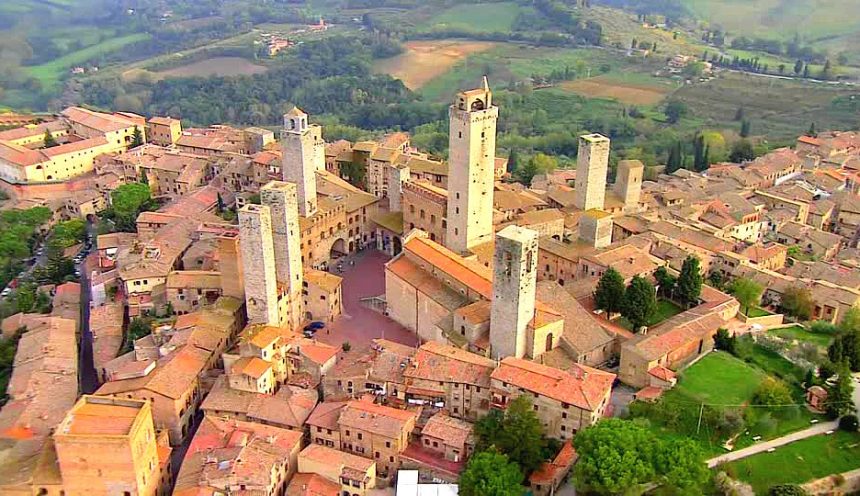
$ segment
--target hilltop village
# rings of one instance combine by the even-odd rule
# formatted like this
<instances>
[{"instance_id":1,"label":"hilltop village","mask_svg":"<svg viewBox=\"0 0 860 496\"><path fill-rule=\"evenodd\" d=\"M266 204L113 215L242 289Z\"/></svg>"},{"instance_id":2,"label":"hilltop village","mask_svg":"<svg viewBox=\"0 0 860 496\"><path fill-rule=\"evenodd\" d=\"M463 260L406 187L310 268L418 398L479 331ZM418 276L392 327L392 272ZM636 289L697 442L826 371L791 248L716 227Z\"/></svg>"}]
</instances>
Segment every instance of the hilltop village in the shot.
<instances>
[{"instance_id":1,"label":"hilltop village","mask_svg":"<svg viewBox=\"0 0 860 496\"><path fill-rule=\"evenodd\" d=\"M839 325L860 303L860 133L823 132L745 163L719 163L700 173L683 169L648 179L642 162L625 159L610 167L611 139L596 133L580 136L576 169L539 173L529 186L510 181L505 158L496 156L497 107L486 77L476 89L459 92L449 108L449 153L445 162L414 148L407 133L394 133L366 142L324 142L322 129L297 107L285 114L280 131L224 126L185 129L179 119L70 107L54 117L0 132L0 183L10 198L5 208L49 207L52 224L78 218L95 227L105 210L117 208L115 190L141 184L156 207L136 212L131 227L92 233L92 250L82 259L80 280L45 289L53 298L50 313L17 313L2 322L3 339L18 339L6 402L0 411L0 493L36 495L366 495L387 488L399 494L451 494L479 443L475 422L525 401L556 450L521 482L536 496L555 494L577 469L576 435L605 418L626 414L630 403L655 403L671 393L690 364L728 351L713 351L719 334L735 340L810 321ZM657 308L642 316L605 296L604 285L616 276L628 294L642 285ZM828 383L803 390L812 410L826 411ZM734 288L738 279L760 288L753 302Z\"/></svg>"}]
</instances>

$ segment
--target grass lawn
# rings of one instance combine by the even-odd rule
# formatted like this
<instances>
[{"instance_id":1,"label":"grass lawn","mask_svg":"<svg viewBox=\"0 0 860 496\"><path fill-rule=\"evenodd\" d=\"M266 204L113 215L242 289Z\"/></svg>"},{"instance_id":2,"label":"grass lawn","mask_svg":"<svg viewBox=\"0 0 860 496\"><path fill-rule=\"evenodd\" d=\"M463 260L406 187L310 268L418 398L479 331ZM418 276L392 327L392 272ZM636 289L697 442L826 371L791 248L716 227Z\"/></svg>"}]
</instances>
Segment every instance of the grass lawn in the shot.
<instances>
[{"instance_id":1,"label":"grass lawn","mask_svg":"<svg viewBox=\"0 0 860 496\"><path fill-rule=\"evenodd\" d=\"M421 27L427 30L439 29L444 30L459 30L473 32L510 32L513 23L521 11L521 7L516 2L502 2L498 3L477 3L473 4L465 3L456 5L441 12L432 18Z\"/></svg>"},{"instance_id":2,"label":"grass lawn","mask_svg":"<svg viewBox=\"0 0 860 496\"><path fill-rule=\"evenodd\" d=\"M831 435L822 435L798 441L778 448L773 453L762 453L730 463L725 468L729 474L752 485L757 494L766 494L770 487L777 484L788 483L798 484L833 474L860 468L860 434L838 431Z\"/></svg>"},{"instance_id":3,"label":"grass lawn","mask_svg":"<svg viewBox=\"0 0 860 496\"><path fill-rule=\"evenodd\" d=\"M26 68L32 76L41 80L46 89L50 89L59 82L61 76L74 66L84 63L103 54L117 50L129 44L147 39L151 35L144 33L137 33L110 39L68 54L44 64L32 66Z\"/></svg>"},{"instance_id":4,"label":"grass lawn","mask_svg":"<svg viewBox=\"0 0 860 496\"><path fill-rule=\"evenodd\" d=\"M783 328L769 330L768 332L784 339L801 341L802 342L808 342L823 348L828 347L833 339L832 335L824 333L818 333L812 332L800 326L792 326Z\"/></svg>"},{"instance_id":5,"label":"grass lawn","mask_svg":"<svg viewBox=\"0 0 860 496\"><path fill-rule=\"evenodd\" d=\"M796 389L799 388L799 384L804 380L805 371L776 352L772 351L757 344L753 344L748 353L744 358L753 364L773 375L784 380Z\"/></svg>"},{"instance_id":6,"label":"grass lawn","mask_svg":"<svg viewBox=\"0 0 860 496\"><path fill-rule=\"evenodd\" d=\"M772 315L772 313L765 310L760 307L753 307L748 309L746 313L747 317L751 318L762 317Z\"/></svg>"},{"instance_id":7,"label":"grass lawn","mask_svg":"<svg viewBox=\"0 0 860 496\"><path fill-rule=\"evenodd\" d=\"M655 313L648 323L648 327L653 327L670 318L682 312L682 308L669 300L659 299L656 312ZM629 330L633 330L633 325L624 317L618 317L615 321L615 323Z\"/></svg>"},{"instance_id":8,"label":"grass lawn","mask_svg":"<svg viewBox=\"0 0 860 496\"><path fill-rule=\"evenodd\" d=\"M765 376L764 372L725 352L712 352L687 369L683 372L676 388L680 391L703 402L715 404L729 404L738 405L748 402Z\"/></svg>"}]
</instances>

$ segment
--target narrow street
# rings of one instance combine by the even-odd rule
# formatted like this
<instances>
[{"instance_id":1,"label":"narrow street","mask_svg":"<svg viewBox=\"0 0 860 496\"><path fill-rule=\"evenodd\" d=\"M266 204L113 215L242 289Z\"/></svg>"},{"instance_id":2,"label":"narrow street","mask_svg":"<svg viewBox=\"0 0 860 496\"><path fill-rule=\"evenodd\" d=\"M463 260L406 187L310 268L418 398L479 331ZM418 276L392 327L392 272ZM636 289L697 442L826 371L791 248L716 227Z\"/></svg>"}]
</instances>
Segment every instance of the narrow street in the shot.
<instances>
[{"instance_id":1,"label":"narrow street","mask_svg":"<svg viewBox=\"0 0 860 496\"><path fill-rule=\"evenodd\" d=\"M99 385L93 359L93 338L90 326L91 295L90 278L92 268L95 261L96 253L92 252L80 265L81 275L80 279L81 291L81 310L80 331L81 339L79 345L79 377L80 389L83 394L90 394L96 391ZM87 236L94 240L95 236L95 230L93 224L87 224Z\"/></svg>"}]
</instances>

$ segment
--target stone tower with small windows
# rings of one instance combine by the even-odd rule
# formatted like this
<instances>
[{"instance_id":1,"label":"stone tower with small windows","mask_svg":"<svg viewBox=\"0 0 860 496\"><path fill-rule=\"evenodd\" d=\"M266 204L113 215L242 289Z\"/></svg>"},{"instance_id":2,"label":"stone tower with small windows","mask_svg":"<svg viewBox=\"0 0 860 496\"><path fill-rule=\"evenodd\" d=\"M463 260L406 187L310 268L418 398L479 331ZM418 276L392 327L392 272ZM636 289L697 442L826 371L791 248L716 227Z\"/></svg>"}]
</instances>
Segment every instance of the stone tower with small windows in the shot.
<instances>
[{"instance_id":1,"label":"stone tower with small windows","mask_svg":"<svg viewBox=\"0 0 860 496\"><path fill-rule=\"evenodd\" d=\"M638 160L620 160L618 165L614 189L616 194L624 204L623 208L625 212L635 212L639 210L639 203L644 173L644 164Z\"/></svg>"},{"instance_id":2,"label":"stone tower with small windows","mask_svg":"<svg viewBox=\"0 0 860 496\"><path fill-rule=\"evenodd\" d=\"M606 178L608 171L610 144L610 139L597 133L580 136L578 146L578 151L575 186L575 206L584 211L592 209L604 209Z\"/></svg>"},{"instance_id":3,"label":"stone tower with small windows","mask_svg":"<svg viewBox=\"0 0 860 496\"><path fill-rule=\"evenodd\" d=\"M472 247L491 240L493 235L493 192L496 128L498 116L498 107L492 105L492 94L485 76L482 87L458 93L449 109L449 164L446 245L452 250L462 254L468 252Z\"/></svg>"},{"instance_id":4,"label":"stone tower with small windows","mask_svg":"<svg viewBox=\"0 0 860 496\"><path fill-rule=\"evenodd\" d=\"M247 317L250 324L280 325L275 255L273 240L271 212L269 206L249 204L241 208L238 215L242 256L242 270L244 278L244 287Z\"/></svg>"},{"instance_id":5,"label":"stone tower with small windows","mask_svg":"<svg viewBox=\"0 0 860 496\"><path fill-rule=\"evenodd\" d=\"M284 126L282 137L282 177L284 181L297 184L298 210L301 215L307 217L312 216L317 210L316 183L315 172L325 170L324 143L320 126L308 124L308 115L297 107L295 107L283 116Z\"/></svg>"},{"instance_id":6,"label":"stone tower with small windows","mask_svg":"<svg viewBox=\"0 0 860 496\"><path fill-rule=\"evenodd\" d=\"M276 279L279 286L279 292L288 297L290 328L296 328L302 319L302 291L303 275L301 259L301 245L298 207L297 188L295 184L279 181L271 181L260 189L261 203L270 208Z\"/></svg>"},{"instance_id":7,"label":"stone tower with small windows","mask_svg":"<svg viewBox=\"0 0 860 496\"><path fill-rule=\"evenodd\" d=\"M490 345L492 358L500 359L511 356L521 358L527 354L528 328L535 315L535 301L537 280L538 232L515 225L511 225L496 233L494 258L493 299L491 303L490 336Z\"/></svg>"}]
</instances>

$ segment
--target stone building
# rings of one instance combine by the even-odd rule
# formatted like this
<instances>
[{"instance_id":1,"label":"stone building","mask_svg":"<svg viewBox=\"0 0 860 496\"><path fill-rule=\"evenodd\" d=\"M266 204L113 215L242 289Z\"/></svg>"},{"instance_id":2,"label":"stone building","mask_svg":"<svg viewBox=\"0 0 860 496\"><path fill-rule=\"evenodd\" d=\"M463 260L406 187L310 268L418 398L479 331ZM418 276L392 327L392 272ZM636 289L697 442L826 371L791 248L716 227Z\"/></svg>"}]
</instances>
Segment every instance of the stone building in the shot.
<instances>
[{"instance_id":1,"label":"stone building","mask_svg":"<svg viewBox=\"0 0 860 496\"><path fill-rule=\"evenodd\" d=\"M449 109L449 166L446 245L456 253L465 253L476 245L492 240L494 162L495 156L496 125L499 110L492 102L492 94L485 76L481 88L458 93Z\"/></svg>"},{"instance_id":2,"label":"stone building","mask_svg":"<svg viewBox=\"0 0 860 496\"><path fill-rule=\"evenodd\" d=\"M303 300L301 295L303 288L303 271L301 257L301 237L299 222L297 189L295 184L278 181L272 181L261 188L260 192L262 204L270 208L272 224L272 236L274 252L276 281L280 292L284 292L288 305L288 327L294 329L299 326L303 318Z\"/></svg>"},{"instance_id":3,"label":"stone building","mask_svg":"<svg viewBox=\"0 0 860 496\"><path fill-rule=\"evenodd\" d=\"M240 239L242 254L245 300L249 323L278 326L285 325L287 320L286 305L282 305L283 298L277 280L272 227L271 212L268 206L249 204L239 210Z\"/></svg>"},{"instance_id":4,"label":"stone building","mask_svg":"<svg viewBox=\"0 0 860 496\"><path fill-rule=\"evenodd\" d=\"M578 152L575 191L575 205L579 210L604 209L606 180L608 169L610 146L610 139L598 134L580 135Z\"/></svg>"},{"instance_id":5,"label":"stone building","mask_svg":"<svg viewBox=\"0 0 860 496\"><path fill-rule=\"evenodd\" d=\"M316 474L330 481L338 484L340 488L339 494L364 496L370 493L368 491L377 487L377 464L372 459L347 453L337 449L317 444L311 444L301 451L298 459L300 473Z\"/></svg>"},{"instance_id":6,"label":"stone building","mask_svg":"<svg viewBox=\"0 0 860 496\"><path fill-rule=\"evenodd\" d=\"M527 354L535 356L534 347L536 341L541 341L539 336L532 337L532 347L527 351L528 327L535 316L535 292L537 279L538 237L536 232L517 226L510 226L497 233L495 243L493 290L493 300L491 305L490 344L492 356L497 359L512 356L520 358ZM546 351L553 349L551 333Z\"/></svg>"},{"instance_id":7,"label":"stone building","mask_svg":"<svg viewBox=\"0 0 860 496\"><path fill-rule=\"evenodd\" d=\"M68 413L53 435L58 467L62 481L60 494L81 494L104 495L126 494L143 496L168 494L171 475L169 466L171 449L163 443L159 445L159 437L154 427L150 402L134 399L109 398L97 396L83 396Z\"/></svg>"},{"instance_id":8,"label":"stone building","mask_svg":"<svg viewBox=\"0 0 860 496\"><path fill-rule=\"evenodd\" d=\"M521 395L527 395L538 418L541 422L547 435L562 440L570 439L580 430L592 425L602 418L608 405L615 374L578 364L574 365L567 370L562 370L522 359L508 357L502 361L500 365L492 374L492 404L494 408L506 408L509 403Z\"/></svg>"},{"instance_id":9,"label":"stone building","mask_svg":"<svg viewBox=\"0 0 860 496\"><path fill-rule=\"evenodd\" d=\"M308 125L308 114L295 107L284 116L283 142L282 146L283 160L281 169L284 181L296 184L299 204L298 212L305 217L311 217L317 210L317 200L315 171L325 171L325 145L322 139L322 129L317 125Z\"/></svg>"},{"instance_id":10,"label":"stone building","mask_svg":"<svg viewBox=\"0 0 860 496\"><path fill-rule=\"evenodd\" d=\"M400 464L400 453L406 449L417 420L417 414L409 411L375 404L370 401L359 400L348 402L341 411L338 421L341 443L339 450L372 459L376 462L379 476L385 478L394 477Z\"/></svg>"}]
</instances>

